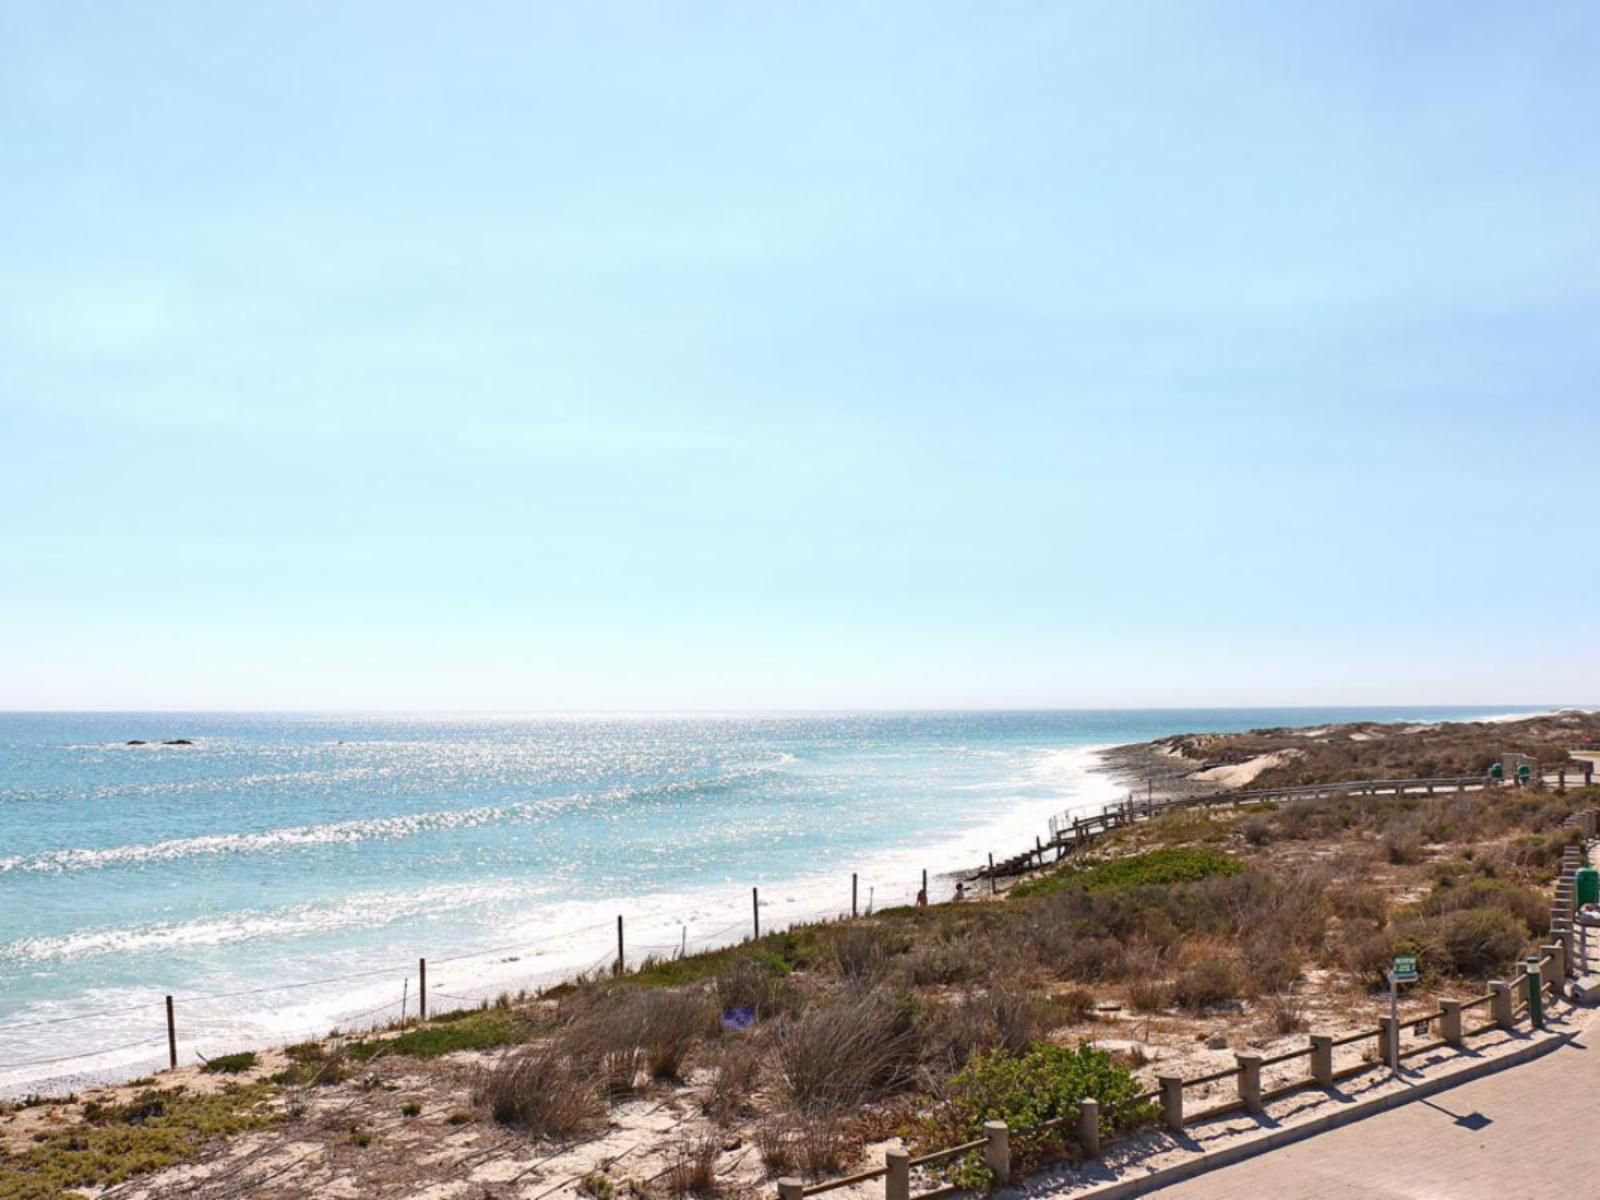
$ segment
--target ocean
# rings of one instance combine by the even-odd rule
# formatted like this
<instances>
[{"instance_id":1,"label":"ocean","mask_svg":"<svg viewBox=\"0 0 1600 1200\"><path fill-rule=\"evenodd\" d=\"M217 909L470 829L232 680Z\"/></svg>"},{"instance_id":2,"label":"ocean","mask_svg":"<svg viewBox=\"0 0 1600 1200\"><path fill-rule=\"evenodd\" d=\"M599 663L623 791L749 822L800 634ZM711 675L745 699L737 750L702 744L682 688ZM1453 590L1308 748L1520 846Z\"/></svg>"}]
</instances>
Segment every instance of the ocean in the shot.
<instances>
[{"instance_id":1,"label":"ocean","mask_svg":"<svg viewBox=\"0 0 1600 1200\"><path fill-rule=\"evenodd\" d=\"M419 958L427 957L431 1008L459 1007L614 962L620 915L628 961L735 941L751 932L755 888L763 930L850 911L853 874L861 909L911 902L927 869L936 900L954 885L949 873L1028 846L1057 811L1093 809L1122 793L1095 766L1095 748L1176 733L1346 721L1465 719L1509 710L1444 708L1256 709L733 716L370 716L195 714L0 714L0 1094L85 1078L128 1077L166 1062L165 996L174 995L181 1061L389 1020L415 1009Z\"/></svg>"}]
</instances>

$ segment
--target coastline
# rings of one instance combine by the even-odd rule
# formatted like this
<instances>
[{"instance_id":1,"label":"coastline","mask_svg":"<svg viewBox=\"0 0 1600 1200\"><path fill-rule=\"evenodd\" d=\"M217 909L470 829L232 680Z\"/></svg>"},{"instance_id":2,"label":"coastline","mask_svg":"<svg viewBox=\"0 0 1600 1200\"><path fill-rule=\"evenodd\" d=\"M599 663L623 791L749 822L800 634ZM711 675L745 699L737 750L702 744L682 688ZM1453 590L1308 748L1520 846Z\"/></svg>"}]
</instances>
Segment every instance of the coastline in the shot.
<instances>
[{"instance_id":1,"label":"coastline","mask_svg":"<svg viewBox=\"0 0 1600 1200\"><path fill-rule=\"evenodd\" d=\"M503 993L541 990L608 967L616 960L616 917L622 913L627 963L736 945L753 932L752 886L759 889L762 933L849 915L851 875L857 876L860 911L914 904L924 868L928 872L930 904L953 900L956 884L983 864L990 849L998 856L1046 831L1049 819L1062 811L1097 810L1121 793L1103 770L1104 745L1042 748L1030 772L1051 785L1050 795L1021 803L982 802L997 811L980 825L869 852L855 862L744 883L728 881L690 889L590 900L555 900L495 937L495 947L434 948L428 959L429 1012L474 1007ZM291 983L251 991L282 996L285 1002L252 1009L231 1003L247 996L192 997L176 994L181 1065L193 1054L215 1055L279 1046L339 1029L375 1028L416 1010L416 959L359 972L368 978L321 984ZM0 1097L112 1083L167 1067L162 993L153 989L142 995L120 995L113 1006L114 1023L97 1021L83 1029L81 1044L119 1046L105 1054L79 1059L79 1070L0 1069ZM0 1063L26 1063L35 1056L0 1029ZM43 1031L72 1015L45 1010L16 1023ZM998 780L976 788L999 799L1018 791L1015 780ZM129 1030L150 1022L149 1042L127 1047Z\"/></svg>"}]
</instances>

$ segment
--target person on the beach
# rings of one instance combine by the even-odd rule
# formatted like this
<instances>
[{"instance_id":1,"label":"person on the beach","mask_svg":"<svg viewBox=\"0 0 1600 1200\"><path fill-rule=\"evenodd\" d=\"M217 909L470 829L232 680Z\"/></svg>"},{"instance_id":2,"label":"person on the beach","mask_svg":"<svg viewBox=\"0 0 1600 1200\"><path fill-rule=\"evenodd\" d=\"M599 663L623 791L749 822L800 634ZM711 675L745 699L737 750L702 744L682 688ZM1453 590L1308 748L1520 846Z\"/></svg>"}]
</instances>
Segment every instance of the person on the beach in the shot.
<instances>
[{"instance_id":1,"label":"person on the beach","mask_svg":"<svg viewBox=\"0 0 1600 1200\"><path fill-rule=\"evenodd\" d=\"M927 906L927 893L925 888L920 888L917 893L916 898L916 906L920 908Z\"/></svg>"}]
</instances>

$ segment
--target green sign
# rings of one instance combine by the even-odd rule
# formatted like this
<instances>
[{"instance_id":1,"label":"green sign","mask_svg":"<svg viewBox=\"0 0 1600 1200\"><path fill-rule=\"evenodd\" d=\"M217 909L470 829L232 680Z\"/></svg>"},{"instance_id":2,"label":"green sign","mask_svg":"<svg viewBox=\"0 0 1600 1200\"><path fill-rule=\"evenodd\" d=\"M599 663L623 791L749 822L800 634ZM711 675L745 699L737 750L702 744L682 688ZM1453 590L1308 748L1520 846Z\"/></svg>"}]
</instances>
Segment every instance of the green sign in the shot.
<instances>
[{"instance_id":1,"label":"green sign","mask_svg":"<svg viewBox=\"0 0 1600 1200\"><path fill-rule=\"evenodd\" d=\"M1416 956L1409 955L1397 956L1393 959L1392 975L1398 980L1415 979L1418 975L1418 964Z\"/></svg>"}]
</instances>

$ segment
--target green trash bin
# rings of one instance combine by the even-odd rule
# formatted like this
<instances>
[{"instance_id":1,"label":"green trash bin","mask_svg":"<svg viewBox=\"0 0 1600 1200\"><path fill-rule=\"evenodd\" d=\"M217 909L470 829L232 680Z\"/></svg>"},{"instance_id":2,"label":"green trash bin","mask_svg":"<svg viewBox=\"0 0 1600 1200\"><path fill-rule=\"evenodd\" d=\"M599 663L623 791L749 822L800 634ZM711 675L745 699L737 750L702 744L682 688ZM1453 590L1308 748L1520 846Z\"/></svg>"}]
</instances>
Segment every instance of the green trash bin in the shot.
<instances>
[{"instance_id":1,"label":"green trash bin","mask_svg":"<svg viewBox=\"0 0 1600 1200\"><path fill-rule=\"evenodd\" d=\"M1496 780L1503 780L1504 776L1504 768L1502 763L1496 762L1491 767L1489 773L1492 778Z\"/></svg>"},{"instance_id":2,"label":"green trash bin","mask_svg":"<svg viewBox=\"0 0 1600 1200\"><path fill-rule=\"evenodd\" d=\"M1584 867L1577 870L1574 877L1576 902L1580 906L1587 904L1600 904L1600 871L1592 867Z\"/></svg>"}]
</instances>

